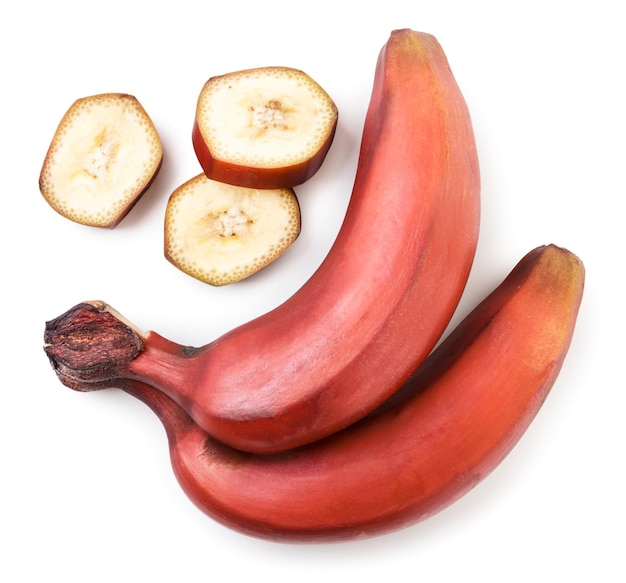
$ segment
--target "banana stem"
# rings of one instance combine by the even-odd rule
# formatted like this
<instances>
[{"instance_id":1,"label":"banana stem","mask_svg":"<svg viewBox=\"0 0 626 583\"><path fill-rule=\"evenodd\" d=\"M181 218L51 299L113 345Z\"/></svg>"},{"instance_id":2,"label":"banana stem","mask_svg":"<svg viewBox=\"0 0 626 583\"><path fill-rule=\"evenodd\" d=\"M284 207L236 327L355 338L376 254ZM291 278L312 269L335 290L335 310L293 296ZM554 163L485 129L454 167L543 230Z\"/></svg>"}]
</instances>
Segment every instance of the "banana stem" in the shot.
<instances>
[{"instance_id":1,"label":"banana stem","mask_svg":"<svg viewBox=\"0 0 626 583\"><path fill-rule=\"evenodd\" d=\"M133 380L124 380L121 384L121 388L130 395L138 399L149 407L157 416L165 428L168 438L172 442L177 436L191 428L194 424L192 420L189 416L178 404L165 394L144 382Z\"/></svg>"},{"instance_id":2,"label":"banana stem","mask_svg":"<svg viewBox=\"0 0 626 583\"><path fill-rule=\"evenodd\" d=\"M157 380L161 377L176 381L177 371L184 371L181 361L189 360L198 350L170 342L154 333L144 333L103 301L79 303L60 316L46 323L44 338L44 349L53 368L62 382L72 389L84 392L120 386L124 378L141 377L141 371L135 373L130 364L142 353L149 349L151 377ZM148 347L145 342L149 334L151 339Z\"/></svg>"}]
</instances>

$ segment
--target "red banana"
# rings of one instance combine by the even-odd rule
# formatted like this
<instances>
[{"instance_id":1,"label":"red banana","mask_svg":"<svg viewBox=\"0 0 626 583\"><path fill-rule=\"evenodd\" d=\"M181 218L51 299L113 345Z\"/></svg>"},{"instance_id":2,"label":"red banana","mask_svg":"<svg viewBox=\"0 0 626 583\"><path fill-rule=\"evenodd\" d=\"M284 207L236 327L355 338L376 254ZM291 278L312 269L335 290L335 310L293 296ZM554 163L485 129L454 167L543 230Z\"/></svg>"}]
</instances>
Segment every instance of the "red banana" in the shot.
<instances>
[{"instance_id":1,"label":"red banana","mask_svg":"<svg viewBox=\"0 0 626 583\"><path fill-rule=\"evenodd\" d=\"M147 384L131 380L124 381L125 390L147 403L158 414L167 431L173 468L182 488L199 508L224 524L246 534L274 540L299 542L339 540L378 535L425 519L457 500L487 476L515 445L541 407L560 370L570 344L583 291L584 269L579 259L567 250L549 246L535 249L522 259L501 285L467 317L431 355L398 395L396 403L325 439L291 452L262 456L241 452L219 443L198 427L176 402Z\"/></svg>"},{"instance_id":2,"label":"red banana","mask_svg":"<svg viewBox=\"0 0 626 583\"><path fill-rule=\"evenodd\" d=\"M435 346L449 322L464 289L475 254L479 223L479 169L470 116L442 49L433 36L405 29L392 32L378 59L370 105L366 117L354 189L341 230L327 258L306 284L281 306L200 348L183 347L152 332L142 333L130 324L125 340L127 351L100 343L105 336L125 336L102 328L104 313L117 314L101 302L76 307L62 317L66 325L73 315L79 324L90 327L92 338L77 327L71 340L78 353L70 357L53 334L57 321L48 323L45 349L62 382L80 391L119 384L124 377L149 383L174 399L205 430L229 445L252 452L277 452L314 441L353 423L373 410L401 386Z\"/></svg>"}]
</instances>

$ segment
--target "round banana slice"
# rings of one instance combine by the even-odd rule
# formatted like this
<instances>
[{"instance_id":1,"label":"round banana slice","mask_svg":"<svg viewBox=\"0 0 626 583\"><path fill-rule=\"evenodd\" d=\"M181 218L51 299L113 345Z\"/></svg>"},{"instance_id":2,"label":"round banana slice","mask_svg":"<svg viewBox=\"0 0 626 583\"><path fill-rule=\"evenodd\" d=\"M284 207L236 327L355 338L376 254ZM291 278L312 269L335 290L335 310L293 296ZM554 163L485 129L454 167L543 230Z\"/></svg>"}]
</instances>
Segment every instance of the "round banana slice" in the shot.
<instances>
[{"instance_id":1,"label":"round banana slice","mask_svg":"<svg viewBox=\"0 0 626 583\"><path fill-rule=\"evenodd\" d=\"M301 225L299 204L293 189L257 189L235 186L207 178L205 174L200 174L182 185L173 192L168 201L165 217L164 240L165 258L180 270L201 281L216 286L232 283L248 277L273 261L288 249L299 235Z\"/></svg>"},{"instance_id":2,"label":"round banana slice","mask_svg":"<svg viewBox=\"0 0 626 583\"><path fill-rule=\"evenodd\" d=\"M323 88L302 71L286 67L265 67L235 72L209 79L202 88L198 100L192 138L197 157L205 173L209 178L235 185L266 189L292 187L302 183L312 177L320 167L332 143L337 125L338 113L335 104Z\"/></svg>"},{"instance_id":3,"label":"round banana slice","mask_svg":"<svg viewBox=\"0 0 626 583\"><path fill-rule=\"evenodd\" d=\"M134 96L120 93L107 93L81 98L74 102L62 119L55 133L44 161L39 180L40 191L50 206L61 215L77 223L98 227L113 228L123 219L146 190L160 169L163 153L162 145L157 130L145 110Z\"/></svg>"}]
</instances>

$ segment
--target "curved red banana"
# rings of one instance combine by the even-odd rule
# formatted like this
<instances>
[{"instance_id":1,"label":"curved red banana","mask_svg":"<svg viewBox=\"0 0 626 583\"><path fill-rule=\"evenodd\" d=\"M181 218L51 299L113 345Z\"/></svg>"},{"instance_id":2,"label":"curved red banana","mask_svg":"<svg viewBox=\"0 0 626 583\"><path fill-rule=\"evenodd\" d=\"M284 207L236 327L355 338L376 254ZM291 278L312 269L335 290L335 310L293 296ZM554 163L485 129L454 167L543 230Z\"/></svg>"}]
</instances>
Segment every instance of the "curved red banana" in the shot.
<instances>
[{"instance_id":1,"label":"curved red banana","mask_svg":"<svg viewBox=\"0 0 626 583\"><path fill-rule=\"evenodd\" d=\"M441 47L433 36L409 30L394 30L379 56L369 110L366 118L353 194L340 233L328 256L310 280L284 304L201 348L184 347L153 332L143 333L131 324L122 343L128 351L102 343L109 333L104 312L120 316L102 302L78 306L46 326L46 351L62 382L80 391L116 385L124 378L134 378L153 385L178 402L203 429L234 447L253 452L276 452L312 442L362 418L395 392L432 350L448 324L466 284L475 253L479 223L479 169L470 115ZM62 326L65 339L72 317L79 324L71 341L75 354L59 341L56 329ZM83 333L87 325L92 336Z\"/></svg>"},{"instance_id":2,"label":"curved red banana","mask_svg":"<svg viewBox=\"0 0 626 583\"><path fill-rule=\"evenodd\" d=\"M490 473L515 445L542 405L559 372L571 340L583 291L585 269L578 258L566 250L550 246L536 249L524 257L507 278L437 348L403 390L385 409L326 439L294 451L268 456L259 456L236 451L216 441L198 427L178 405L163 393L139 381L125 381L125 390L147 403L159 415L167 430L173 468L184 491L198 507L217 520L248 535L283 541L324 541L357 538L384 533L427 518L457 500Z\"/></svg>"}]
</instances>

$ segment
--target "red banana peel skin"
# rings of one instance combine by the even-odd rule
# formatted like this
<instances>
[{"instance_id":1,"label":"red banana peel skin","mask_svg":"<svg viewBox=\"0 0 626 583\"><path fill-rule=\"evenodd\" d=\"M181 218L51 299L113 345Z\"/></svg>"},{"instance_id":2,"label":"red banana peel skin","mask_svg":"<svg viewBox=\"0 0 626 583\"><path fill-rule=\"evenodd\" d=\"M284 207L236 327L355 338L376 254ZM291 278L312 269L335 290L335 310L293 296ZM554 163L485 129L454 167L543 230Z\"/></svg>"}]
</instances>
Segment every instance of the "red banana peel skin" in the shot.
<instances>
[{"instance_id":1,"label":"red banana peel skin","mask_svg":"<svg viewBox=\"0 0 626 583\"><path fill-rule=\"evenodd\" d=\"M62 361L49 340L46 349L61 379L66 385L85 390L119 385L123 379L134 379L150 384L172 398L207 432L232 447L255 453L275 453L310 443L340 430L367 415L394 393L424 360L446 329L467 282L477 245L480 209L480 182L476 148L469 112L440 46L433 36L405 29L394 31L381 51L376 68L372 96L365 123L354 189L343 225L327 258L304 286L282 305L200 348L184 347L153 332L141 332L129 324L136 337L128 340L134 352L114 361L93 345L93 361L84 363L86 377ZM90 357L83 345L81 359Z\"/></svg>"},{"instance_id":2,"label":"red banana peel skin","mask_svg":"<svg viewBox=\"0 0 626 583\"><path fill-rule=\"evenodd\" d=\"M194 423L184 410L163 393L140 381L124 380L124 389L149 405L161 419L167 431L173 468L181 487L199 508L221 523L248 535L284 542L340 541L382 534L424 520L457 500L487 476L514 447L541 407L560 370L571 342L584 285L584 268L577 256L552 245L535 249L520 261L506 279L450 334L388 405L357 423L325 439L290 452L261 456L237 451L215 440Z\"/></svg>"}]
</instances>

